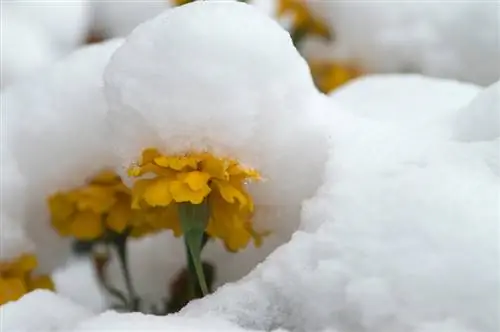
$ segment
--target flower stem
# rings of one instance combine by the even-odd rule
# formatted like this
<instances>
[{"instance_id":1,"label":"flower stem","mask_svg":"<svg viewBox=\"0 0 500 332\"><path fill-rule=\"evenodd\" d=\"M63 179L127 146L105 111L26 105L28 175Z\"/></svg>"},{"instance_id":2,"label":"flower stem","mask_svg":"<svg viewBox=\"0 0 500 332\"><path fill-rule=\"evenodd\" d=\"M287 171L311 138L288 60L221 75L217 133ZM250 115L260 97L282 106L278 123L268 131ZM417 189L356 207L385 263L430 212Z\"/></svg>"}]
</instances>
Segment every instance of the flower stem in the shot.
<instances>
[{"instance_id":1,"label":"flower stem","mask_svg":"<svg viewBox=\"0 0 500 332\"><path fill-rule=\"evenodd\" d=\"M208 289L201 260L201 252L206 241L204 241L205 232L208 222L209 214L208 203L206 200L200 204L183 203L179 204L179 217L184 236L184 240L186 247L189 272L193 277L194 275L201 290L202 296L208 295ZM196 287L192 288L193 295L194 295Z\"/></svg>"},{"instance_id":2,"label":"flower stem","mask_svg":"<svg viewBox=\"0 0 500 332\"><path fill-rule=\"evenodd\" d=\"M127 259L127 249L126 244L128 236L128 231L115 238L113 243L117 252L121 270L125 280L126 287L129 297L128 305L131 312L139 311L139 301L133 286Z\"/></svg>"}]
</instances>

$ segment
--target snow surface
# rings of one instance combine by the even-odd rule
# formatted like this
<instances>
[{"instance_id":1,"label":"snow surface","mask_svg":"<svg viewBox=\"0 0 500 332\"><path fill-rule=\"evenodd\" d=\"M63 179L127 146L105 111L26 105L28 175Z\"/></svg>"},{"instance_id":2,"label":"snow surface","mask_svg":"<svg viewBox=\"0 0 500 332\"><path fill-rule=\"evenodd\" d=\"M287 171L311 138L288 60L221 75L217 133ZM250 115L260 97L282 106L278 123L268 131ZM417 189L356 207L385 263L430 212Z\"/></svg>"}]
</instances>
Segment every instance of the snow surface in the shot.
<instances>
[{"instance_id":1,"label":"snow surface","mask_svg":"<svg viewBox=\"0 0 500 332\"><path fill-rule=\"evenodd\" d=\"M5 126L12 153L16 159L21 173L25 178L27 183L25 203L26 207L26 230L39 249L40 271L47 272L60 265L70 252L69 242L60 238L50 226L46 200L49 195L60 190L66 190L81 184L90 176L109 165L114 166L108 140L105 119L107 108L102 91L102 75L103 69L113 51L121 44L122 40L114 40L103 44L84 48L40 74L7 88L2 95L2 110L5 114Z\"/></svg>"},{"instance_id":2,"label":"snow surface","mask_svg":"<svg viewBox=\"0 0 500 332\"><path fill-rule=\"evenodd\" d=\"M38 0L24 1L20 0L8 1L2 1L2 7L14 10L20 15L37 26L48 33L53 42L53 46L62 54L66 54L80 46L85 40L89 26L90 18L90 1L86 0L56 1L58 0Z\"/></svg>"},{"instance_id":3,"label":"snow surface","mask_svg":"<svg viewBox=\"0 0 500 332\"><path fill-rule=\"evenodd\" d=\"M20 15L16 11L4 6L4 2L2 2L1 19L1 37L2 47L0 60L1 72L1 78L0 82L2 88L28 75L29 74L47 66L55 61L60 55L54 47L49 34L35 23Z\"/></svg>"},{"instance_id":4,"label":"snow surface","mask_svg":"<svg viewBox=\"0 0 500 332\"><path fill-rule=\"evenodd\" d=\"M38 331L42 332L57 331L66 331L80 320L86 319L92 317L92 313L83 307L79 306L68 300L49 291L43 290L37 290L24 296L19 300L14 302L10 302L0 307L0 328L2 331L17 332L29 332Z\"/></svg>"},{"instance_id":5,"label":"snow surface","mask_svg":"<svg viewBox=\"0 0 500 332\"><path fill-rule=\"evenodd\" d=\"M448 2L401 0L397 1L355 1L347 0L325 1L306 0L313 11L329 23L335 34L333 43L326 45L310 44L305 52L309 55L354 61L366 71L383 73L404 72L416 72L431 76L457 79L485 85L491 84L500 78L500 68L498 60L500 56L500 2L468 0Z\"/></svg>"},{"instance_id":6,"label":"snow surface","mask_svg":"<svg viewBox=\"0 0 500 332\"><path fill-rule=\"evenodd\" d=\"M454 132L456 139L463 141L475 142L480 141L491 141L500 137L500 82L489 87L460 112L457 114L454 128Z\"/></svg>"}]
</instances>

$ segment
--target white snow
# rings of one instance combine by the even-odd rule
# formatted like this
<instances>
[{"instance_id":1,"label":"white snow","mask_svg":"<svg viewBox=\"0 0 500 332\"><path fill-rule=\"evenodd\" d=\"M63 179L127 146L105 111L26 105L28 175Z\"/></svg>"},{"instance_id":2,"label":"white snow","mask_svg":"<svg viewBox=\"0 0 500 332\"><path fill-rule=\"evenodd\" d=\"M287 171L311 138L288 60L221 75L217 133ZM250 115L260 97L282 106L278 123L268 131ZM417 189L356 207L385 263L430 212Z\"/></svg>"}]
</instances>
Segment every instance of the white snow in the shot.
<instances>
[{"instance_id":1,"label":"white snow","mask_svg":"<svg viewBox=\"0 0 500 332\"><path fill-rule=\"evenodd\" d=\"M68 331L79 321L92 317L92 313L84 308L68 300L49 291L43 290L37 290L26 295L19 300L14 302L10 302L0 307L0 318L2 331L28 332L37 331L47 332L50 331Z\"/></svg>"},{"instance_id":2,"label":"white snow","mask_svg":"<svg viewBox=\"0 0 500 332\"><path fill-rule=\"evenodd\" d=\"M49 35L53 42L53 46L62 54L69 53L81 45L85 40L88 31L90 20L90 1L86 0L56 1L58 0L34 0L26 1L18 0L16 1L2 1L2 6L15 11L29 21L38 26L38 30L44 30Z\"/></svg>"},{"instance_id":3,"label":"white snow","mask_svg":"<svg viewBox=\"0 0 500 332\"><path fill-rule=\"evenodd\" d=\"M143 148L152 147L171 153L208 149L218 155L232 157L261 171L265 181L249 187L257 206L254 219L257 230L271 230L273 235L266 240L266 247L259 250L248 249L247 260L225 252L219 242L210 245L205 254L217 263L227 262L228 269L219 271L218 284L236 279L242 276L279 244L287 241L299 222L300 203L313 194L319 185L326 155L326 136L320 115L310 111L321 96L314 87L307 65L294 48L288 34L276 23L251 6L235 2L210 2L198 2L173 9L138 27L113 56L105 72L106 92L110 106L109 116L116 148L123 164L128 165L138 158ZM185 262L181 242L167 234L131 243L133 274L149 274L148 278L137 278L139 292L148 300L167 296L166 277L178 273L180 264ZM174 247L178 255L158 257L158 261L144 261L144 255L156 255L166 247ZM116 281L119 277L117 273L109 278Z\"/></svg>"},{"instance_id":4,"label":"white snow","mask_svg":"<svg viewBox=\"0 0 500 332\"><path fill-rule=\"evenodd\" d=\"M484 85L492 84L500 78L500 67L498 61L500 57L500 1L481 1L469 0L449 2L415 1L411 0L391 1L352 1L348 0L326 1L306 0L313 11L329 23L334 32L335 38L333 43L326 45L309 44L307 52L314 56L322 56L335 59L345 59L353 61L366 71L380 73L415 72L427 75L468 81Z\"/></svg>"},{"instance_id":5,"label":"white snow","mask_svg":"<svg viewBox=\"0 0 500 332\"><path fill-rule=\"evenodd\" d=\"M16 159L21 173L27 181L26 214L27 223L26 228L28 234L37 245L41 271L48 272L61 264L70 252L69 244L66 239L61 239L50 226L46 200L49 195L60 190L66 190L82 183L96 172L108 166L114 166L112 154L109 149L105 118L107 107L102 91L102 75L103 69L112 53L123 41L114 40L103 44L83 48L47 70L43 73L6 89L2 96L3 110L5 117L5 126L13 155Z\"/></svg>"},{"instance_id":6,"label":"white snow","mask_svg":"<svg viewBox=\"0 0 500 332\"><path fill-rule=\"evenodd\" d=\"M55 49L49 34L46 31L8 7L4 7L4 3L2 1L1 20L1 35L2 47L0 60L1 72L1 78L0 82L2 88L52 63L60 56L59 52Z\"/></svg>"},{"instance_id":7,"label":"white snow","mask_svg":"<svg viewBox=\"0 0 500 332\"><path fill-rule=\"evenodd\" d=\"M477 142L478 141L491 141L500 137L500 82L489 87L476 98L466 107L456 115L454 130L454 134L455 138L461 141Z\"/></svg>"}]
</instances>

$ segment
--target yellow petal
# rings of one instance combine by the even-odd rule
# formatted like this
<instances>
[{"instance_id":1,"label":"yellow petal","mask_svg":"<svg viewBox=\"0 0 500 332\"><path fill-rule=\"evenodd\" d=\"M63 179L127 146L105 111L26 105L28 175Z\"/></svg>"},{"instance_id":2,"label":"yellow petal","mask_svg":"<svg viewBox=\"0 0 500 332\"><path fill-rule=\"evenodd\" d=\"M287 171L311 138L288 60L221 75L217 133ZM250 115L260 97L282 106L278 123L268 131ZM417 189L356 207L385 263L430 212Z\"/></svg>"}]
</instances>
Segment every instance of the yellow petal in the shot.
<instances>
[{"instance_id":1,"label":"yellow petal","mask_svg":"<svg viewBox=\"0 0 500 332\"><path fill-rule=\"evenodd\" d=\"M77 207L80 211L83 210L90 210L96 213L101 214L108 212L111 208L116 202L116 198L112 189L100 186L91 185L83 188L79 191L79 197L77 203Z\"/></svg>"},{"instance_id":2,"label":"yellow petal","mask_svg":"<svg viewBox=\"0 0 500 332\"><path fill-rule=\"evenodd\" d=\"M71 234L76 238L82 240L92 240L100 237L103 235L104 231L100 215L95 213L91 211L84 211L76 214L71 224Z\"/></svg>"},{"instance_id":3,"label":"yellow petal","mask_svg":"<svg viewBox=\"0 0 500 332\"><path fill-rule=\"evenodd\" d=\"M158 150L154 148L146 148L148 149L144 149L142 153L140 164L143 165L150 163L152 163L155 158L159 156L160 156L160 154Z\"/></svg>"},{"instance_id":4,"label":"yellow petal","mask_svg":"<svg viewBox=\"0 0 500 332\"><path fill-rule=\"evenodd\" d=\"M174 200L177 202L190 202L194 204L201 204L211 191L210 187L208 185L204 186L199 190L192 190L188 184L182 181L177 180L170 183L170 191Z\"/></svg>"},{"instance_id":5,"label":"yellow petal","mask_svg":"<svg viewBox=\"0 0 500 332\"><path fill-rule=\"evenodd\" d=\"M210 178L210 175L206 173L197 171L193 171L193 172L184 173L179 175L178 178L181 181L187 184L192 191L206 190L208 187L208 182Z\"/></svg>"},{"instance_id":6,"label":"yellow petal","mask_svg":"<svg viewBox=\"0 0 500 332\"><path fill-rule=\"evenodd\" d=\"M89 182L90 184L103 185L120 183L121 182L121 178L114 171L110 170L104 170L99 173L95 176Z\"/></svg>"},{"instance_id":7,"label":"yellow petal","mask_svg":"<svg viewBox=\"0 0 500 332\"><path fill-rule=\"evenodd\" d=\"M48 202L49 209L51 216L51 222L54 228L63 236L68 235L69 227L69 219L71 215L75 212L76 208L74 204L63 194L56 194L49 197Z\"/></svg>"},{"instance_id":8,"label":"yellow petal","mask_svg":"<svg viewBox=\"0 0 500 332\"><path fill-rule=\"evenodd\" d=\"M118 201L118 203L113 206L110 211L108 215L106 220L106 224L107 228L113 231L118 233L122 233L126 228L130 222L132 216L132 212L129 198L128 200L125 198Z\"/></svg>"},{"instance_id":9,"label":"yellow petal","mask_svg":"<svg viewBox=\"0 0 500 332\"><path fill-rule=\"evenodd\" d=\"M29 291L36 290L34 289L39 289L54 290L55 288L54 284L52 280L49 276L41 275L42 276L38 276L32 277L32 278L29 282Z\"/></svg>"},{"instance_id":10,"label":"yellow petal","mask_svg":"<svg viewBox=\"0 0 500 332\"><path fill-rule=\"evenodd\" d=\"M170 180L167 178L159 177L150 182L150 183L145 189L143 196L144 201L149 205L153 207L156 206L165 206L169 205L172 201L172 196L169 189L169 184Z\"/></svg>"},{"instance_id":11,"label":"yellow petal","mask_svg":"<svg viewBox=\"0 0 500 332\"><path fill-rule=\"evenodd\" d=\"M27 288L24 282L20 279L15 278L13 279L4 279L0 278L0 306L8 302L17 300L27 293Z\"/></svg>"},{"instance_id":12,"label":"yellow petal","mask_svg":"<svg viewBox=\"0 0 500 332\"><path fill-rule=\"evenodd\" d=\"M140 209L141 207L140 203L143 199L144 194L146 190L155 180L156 179L140 179L135 182L133 187L132 190L132 203L131 205L133 209Z\"/></svg>"},{"instance_id":13,"label":"yellow petal","mask_svg":"<svg viewBox=\"0 0 500 332\"><path fill-rule=\"evenodd\" d=\"M221 195L224 199L225 200L230 203L234 203L237 201L242 205L244 206L248 204L248 201L245 195L239 189L234 186L226 182L215 180L214 181L214 182L217 186Z\"/></svg>"},{"instance_id":14,"label":"yellow petal","mask_svg":"<svg viewBox=\"0 0 500 332\"><path fill-rule=\"evenodd\" d=\"M196 170L198 162L197 158L190 156L159 156L154 159L154 163L162 167L169 168L179 171L185 169L183 168L189 167Z\"/></svg>"},{"instance_id":15,"label":"yellow petal","mask_svg":"<svg viewBox=\"0 0 500 332\"><path fill-rule=\"evenodd\" d=\"M17 266L18 266L20 270L27 272L34 270L37 266L38 264L36 256L32 254L26 254L21 256L18 262Z\"/></svg>"},{"instance_id":16,"label":"yellow petal","mask_svg":"<svg viewBox=\"0 0 500 332\"><path fill-rule=\"evenodd\" d=\"M216 158L210 155L208 155L203 157L201 164L201 170L206 173L210 174L211 177L216 178L223 180L226 180L230 177L227 171L228 167L228 162L222 159Z\"/></svg>"}]
</instances>

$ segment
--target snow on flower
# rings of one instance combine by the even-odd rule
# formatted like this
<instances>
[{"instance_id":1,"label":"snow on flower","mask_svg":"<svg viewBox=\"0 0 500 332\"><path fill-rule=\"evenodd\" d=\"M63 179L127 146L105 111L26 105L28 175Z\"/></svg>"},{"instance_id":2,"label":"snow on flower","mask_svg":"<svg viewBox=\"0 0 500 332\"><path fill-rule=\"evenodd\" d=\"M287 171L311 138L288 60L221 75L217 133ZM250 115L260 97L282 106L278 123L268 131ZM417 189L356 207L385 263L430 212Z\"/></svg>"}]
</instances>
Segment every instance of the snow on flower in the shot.
<instances>
[{"instance_id":1,"label":"snow on flower","mask_svg":"<svg viewBox=\"0 0 500 332\"><path fill-rule=\"evenodd\" d=\"M106 104L102 91L102 71L111 54L122 42L117 40L82 49L37 76L7 88L2 96L6 136L21 173L26 180L25 219L26 232L36 245L41 271L49 272L62 263L70 253L69 243L58 236L51 226L47 198L60 191L71 190L84 184L86 180L106 168L114 166L112 153L109 148L105 120Z\"/></svg>"},{"instance_id":2,"label":"snow on flower","mask_svg":"<svg viewBox=\"0 0 500 332\"><path fill-rule=\"evenodd\" d=\"M327 140L323 124L323 114L313 111L322 97L315 88L306 63L293 46L289 35L275 22L247 4L234 2L196 2L170 10L135 29L113 56L105 72L105 89L110 108L108 120L112 127L115 150L124 166L134 165L145 149L156 149L158 155L150 165L158 179L135 183L136 196L149 205L164 205L174 200L197 202L209 192L224 197L220 202L228 205L253 201L254 209L251 229L246 219L232 219L243 232L232 245L226 231L233 232L236 228L223 229L214 222L209 232L223 239L231 249L243 249L249 239L263 232L269 232L260 249L250 247L233 257L219 250L221 244L209 242L203 256L216 264L217 285L241 277L277 245L287 240L298 225L301 202L315 192L320 183L326 156ZM162 248L177 247L176 241L167 234L131 243L129 252L132 274L137 273L137 291L144 297L154 298L169 292L167 282L173 280L184 257L164 257L147 263L140 258ZM170 190L158 191L152 187L141 194L142 184L161 182L163 172L171 173L174 158L192 172L180 175L170 186L159 186ZM231 161L239 164L241 176L253 169L261 175L262 181L245 184L245 192L236 181L231 187L221 179L232 179ZM200 155L203 160L227 160L228 164L219 171L215 168L207 173L203 171L203 164L191 157ZM178 184L199 188L188 193L174 188ZM145 275L146 268L160 272ZM245 261L244 252L254 257ZM112 271L109 280L118 279ZM167 239L169 243L159 243L160 239ZM118 269L110 265L110 271Z\"/></svg>"}]
</instances>

